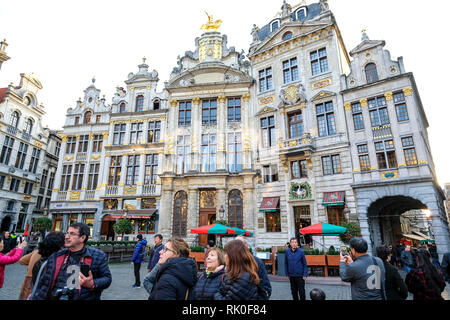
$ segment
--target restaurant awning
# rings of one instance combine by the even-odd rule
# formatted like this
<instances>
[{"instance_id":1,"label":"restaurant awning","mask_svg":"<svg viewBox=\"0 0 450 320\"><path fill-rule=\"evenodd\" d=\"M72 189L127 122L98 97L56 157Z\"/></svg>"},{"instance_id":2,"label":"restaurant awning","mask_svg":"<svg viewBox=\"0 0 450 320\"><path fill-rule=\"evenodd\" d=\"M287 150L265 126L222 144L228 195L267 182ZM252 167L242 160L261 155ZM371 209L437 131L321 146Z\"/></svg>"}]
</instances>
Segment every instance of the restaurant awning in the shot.
<instances>
[{"instance_id":1,"label":"restaurant awning","mask_svg":"<svg viewBox=\"0 0 450 320\"><path fill-rule=\"evenodd\" d=\"M322 205L325 207L332 206L343 206L345 203L345 192L343 191L340 191L336 192L328 192L324 193Z\"/></svg>"},{"instance_id":2,"label":"restaurant awning","mask_svg":"<svg viewBox=\"0 0 450 320\"><path fill-rule=\"evenodd\" d=\"M264 197L259 210L261 212L276 212L280 197L266 197L265 199Z\"/></svg>"},{"instance_id":3,"label":"restaurant awning","mask_svg":"<svg viewBox=\"0 0 450 320\"><path fill-rule=\"evenodd\" d=\"M433 239L429 236L417 231L412 230L412 232L419 236L429 240L431 240Z\"/></svg>"},{"instance_id":4,"label":"restaurant awning","mask_svg":"<svg viewBox=\"0 0 450 320\"><path fill-rule=\"evenodd\" d=\"M123 210L118 210L111 213L110 216L113 219L125 219L123 218L130 219L150 219L153 214L158 210L156 209L143 209L141 210L129 210L126 212Z\"/></svg>"},{"instance_id":5,"label":"restaurant awning","mask_svg":"<svg viewBox=\"0 0 450 320\"><path fill-rule=\"evenodd\" d=\"M407 234L403 234L404 237L411 239L420 241L423 240L428 240L425 238L417 235Z\"/></svg>"},{"instance_id":6,"label":"restaurant awning","mask_svg":"<svg viewBox=\"0 0 450 320\"><path fill-rule=\"evenodd\" d=\"M53 208L48 211L53 214L56 214L61 213L59 214L66 213L95 213L97 209L95 208Z\"/></svg>"}]
</instances>

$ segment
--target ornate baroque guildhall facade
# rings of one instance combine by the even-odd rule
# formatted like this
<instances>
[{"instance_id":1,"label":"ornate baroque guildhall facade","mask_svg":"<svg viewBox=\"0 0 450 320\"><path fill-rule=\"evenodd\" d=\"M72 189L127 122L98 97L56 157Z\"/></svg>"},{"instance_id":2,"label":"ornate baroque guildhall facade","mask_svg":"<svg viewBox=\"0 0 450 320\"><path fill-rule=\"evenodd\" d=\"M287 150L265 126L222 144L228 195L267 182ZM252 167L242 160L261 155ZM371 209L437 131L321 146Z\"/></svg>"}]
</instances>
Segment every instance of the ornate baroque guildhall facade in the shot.
<instances>
[{"instance_id":1,"label":"ornate baroque guildhall facade","mask_svg":"<svg viewBox=\"0 0 450 320\"><path fill-rule=\"evenodd\" d=\"M284 2L279 15L260 29L254 24L248 57L228 45L228 37L217 31L221 22L209 16L202 35L195 39L195 50L178 57L178 65L173 70L163 92L157 93L158 72L149 72L144 60L136 74L130 73L125 88L118 88L111 105L106 105L93 84L85 90L85 98L77 102L77 107L68 111L57 178L60 182L52 199L51 210L57 228L66 228L71 219L92 223L94 239L113 237L112 225L118 217L132 218L136 233L162 233L164 237L181 236L191 243L206 244L207 236L191 234L190 229L220 220L253 232L255 236L249 240L256 248L282 244L298 234L299 228L320 222L339 224L350 221L361 225L363 235L373 247L382 242L393 242L404 236L399 225L399 216L411 209L430 209L434 235L440 254L449 250L449 236L442 191L437 185L426 129L428 124L412 74L405 72L402 60L392 61L383 41L371 41L364 32L361 44L348 53L334 17L325 2L292 6ZM338 245L338 237L330 237L326 243Z\"/></svg>"}]
</instances>

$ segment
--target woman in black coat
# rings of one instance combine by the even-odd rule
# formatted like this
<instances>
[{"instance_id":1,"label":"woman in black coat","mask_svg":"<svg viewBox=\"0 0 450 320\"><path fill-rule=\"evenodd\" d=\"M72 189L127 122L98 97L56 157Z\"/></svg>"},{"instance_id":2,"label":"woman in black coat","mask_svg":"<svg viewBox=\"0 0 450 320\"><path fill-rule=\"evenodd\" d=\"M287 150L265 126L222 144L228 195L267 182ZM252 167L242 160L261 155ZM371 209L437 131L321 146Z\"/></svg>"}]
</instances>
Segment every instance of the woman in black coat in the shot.
<instances>
[{"instance_id":1,"label":"woman in black coat","mask_svg":"<svg viewBox=\"0 0 450 320\"><path fill-rule=\"evenodd\" d=\"M243 242L239 240L234 240L229 242L225 245L226 259L226 269L224 282L219 291L214 296L214 300L257 300L258 296L258 287L260 280L258 276L258 266L255 260Z\"/></svg>"},{"instance_id":2,"label":"woman in black coat","mask_svg":"<svg viewBox=\"0 0 450 320\"><path fill-rule=\"evenodd\" d=\"M384 245L376 247L377 255L383 262L385 269L385 286L386 296L387 300L405 300L408 296L408 290L405 284L398 271L389 261L390 257L392 256L392 252L390 248Z\"/></svg>"},{"instance_id":3,"label":"woman in black coat","mask_svg":"<svg viewBox=\"0 0 450 320\"><path fill-rule=\"evenodd\" d=\"M160 258L158 262L161 266L161 267L156 278L156 282L150 295L149 300L187 300L194 295L191 292L197 281L197 267L195 261L189 257L189 246L184 240L177 238L171 238L164 246L160 253Z\"/></svg>"},{"instance_id":4,"label":"woman in black coat","mask_svg":"<svg viewBox=\"0 0 450 320\"><path fill-rule=\"evenodd\" d=\"M225 257L223 250L214 247L209 249L208 255L206 259L206 269L199 277L196 285L194 289L194 300L213 300L215 293L217 293L222 285L224 281L225 271L224 271L226 262Z\"/></svg>"}]
</instances>

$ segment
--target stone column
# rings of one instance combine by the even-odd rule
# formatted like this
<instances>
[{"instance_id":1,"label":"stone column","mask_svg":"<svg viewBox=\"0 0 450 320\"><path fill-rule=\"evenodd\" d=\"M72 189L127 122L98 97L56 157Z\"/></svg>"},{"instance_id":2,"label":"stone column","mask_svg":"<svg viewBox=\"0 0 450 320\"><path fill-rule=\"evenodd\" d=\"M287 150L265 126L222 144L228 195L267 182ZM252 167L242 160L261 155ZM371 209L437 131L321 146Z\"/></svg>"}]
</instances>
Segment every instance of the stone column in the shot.
<instances>
[{"instance_id":1,"label":"stone column","mask_svg":"<svg viewBox=\"0 0 450 320\"><path fill-rule=\"evenodd\" d=\"M199 226L199 190L194 188L188 190L188 206L187 229L187 242L191 245L195 243L198 238L198 234L191 234L190 230Z\"/></svg>"},{"instance_id":2,"label":"stone column","mask_svg":"<svg viewBox=\"0 0 450 320\"><path fill-rule=\"evenodd\" d=\"M173 206L173 188L172 184L173 178L163 178L162 181L162 186L160 206L159 215L159 221L158 232L162 235L164 239L169 239L172 233L172 229L171 224L172 224Z\"/></svg>"},{"instance_id":3,"label":"stone column","mask_svg":"<svg viewBox=\"0 0 450 320\"><path fill-rule=\"evenodd\" d=\"M255 191L253 187L244 187L243 192L243 226L245 230L250 231L254 233L256 231L255 228L255 209L253 201L253 195L254 191Z\"/></svg>"},{"instance_id":4,"label":"stone column","mask_svg":"<svg viewBox=\"0 0 450 320\"><path fill-rule=\"evenodd\" d=\"M223 220L228 221L228 204L226 190L224 189L217 189L216 209L216 219L219 220ZM224 213L223 211L223 216L221 216L220 210L223 205Z\"/></svg>"},{"instance_id":5,"label":"stone column","mask_svg":"<svg viewBox=\"0 0 450 320\"><path fill-rule=\"evenodd\" d=\"M227 98L223 95L218 97L217 103L218 101L217 118L217 149L216 170L221 171L226 170L226 143L227 139L226 134L226 127L227 117L226 110L227 112L226 104Z\"/></svg>"},{"instance_id":6,"label":"stone column","mask_svg":"<svg viewBox=\"0 0 450 320\"><path fill-rule=\"evenodd\" d=\"M83 221L83 214L81 213L79 213L77 217L77 222L82 223Z\"/></svg>"},{"instance_id":7,"label":"stone column","mask_svg":"<svg viewBox=\"0 0 450 320\"><path fill-rule=\"evenodd\" d=\"M447 221L444 220L442 216L439 215L439 211L435 208L434 210L429 208L432 212L431 220L432 230L434 236L438 254L439 254L439 261L442 261L443 256L445 253L450 251L450 235Z\"/></svg>"},{"instance_id":8,"label":"stone column","mask_svg":"<svg viewBox=\"0 0 450 320\"><path fill-rule=\"evenodd\" d=\"M360 225L362 238L368 243L368 252L370 253L372 250L372 244L370 230L369 223L366 212L359 214L359 223Z\"/></svg>"},{"instance_id":9,"label":"stone column","mask_svg":"<svg viewBox=\"0 0 450 320\"><path fill-rule=\"evenodd\" d=\"M251 127L250 122L251 118L250 117L250 95L251 94L247 93L242 96L241 107L241 115L242 129L241 140L243 148L242 147L243 152L242 157L242 170L252 170L252 143L256 143L258 137L252 137L252 133L250 130Z\"/></svg>"}]
</instances>

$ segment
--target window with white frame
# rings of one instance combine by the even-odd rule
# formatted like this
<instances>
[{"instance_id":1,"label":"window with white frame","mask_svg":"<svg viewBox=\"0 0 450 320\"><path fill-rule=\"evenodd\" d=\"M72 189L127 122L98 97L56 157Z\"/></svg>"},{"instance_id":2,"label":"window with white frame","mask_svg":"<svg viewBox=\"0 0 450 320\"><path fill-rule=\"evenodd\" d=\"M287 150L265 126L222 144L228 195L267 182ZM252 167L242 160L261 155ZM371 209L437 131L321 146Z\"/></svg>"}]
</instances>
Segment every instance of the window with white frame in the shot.
<instances>
[{"instance_id":1,"label":"window with white frame","mask_svg":"<svg viewBox=\"0 0 450 320\"><path fill-rule=\"evenodd\" d=\"M323 172L324 175L332 175L341 173L341 167L340 156L338 155L332 155L328 156L322 157Z\"/></svg>"},{"instance_id":2,"label":"window with white frame","mask_svg":"<svg viewBox=\"0 0 450 320\"><path fill-rule=\"evenodd\" d=\"M177 174L183 174L188 172L189 171L190 163L190 158L191 140L189 135L185 135L183 136L178 136L177 141L177 159L176 170Z\"/></svg>"},{"instance_id":3,"label":"window with white frame","mask_svg":"<svg viewBox=\"0 0 450 320\"><path fill-rule=\"evenodd\" d=\"M100 165L99 163L93 163L95 164L90 164L89 168L88 181L87 190L96 190L98 182L99 171Z\"/></svg>"},{"instance_id":4,"label":"window with white frame","mask_svg":"<svg viewBox=\"0 0 450 320\"><path fill-rule=\"evenodd\" d=\"M67 191L69 188L70 184L70 180L72 172L72 165L64 165L63 168L61 178L60 187L60 191Z\"/></svg>"},{"instance_id":5,"label":"window with white frame","mask_svg":"<svg viewBox=\"0 0 450 320\"><path fill-rule=\"evenodd\" d=\"M331 101L316 105L316 113L318 126L319 136L327 136L336 134L335 118L334 115L333 104Z\"/></svg>"},{"instance_id":6,"label":"window with white frame","mask_svg":"<svg viewBox=\"0 0 450 320\"><path fill-rule=\"evenodd\" d=\"M123 145L124 143L125 136L126 132L126 124L116 124L114 125L113 144L116 145Z\"/></svg>"},{"instance_id":7,"label":"window with white frame","mask_svg":"<svg viewBox=\"0 0 450 320\"><path fill-rule=\"evenodd\" d=\"M268 91L273 89L272 70L272 68L270 67L259 71L259 91L262 92Z\"/></svg>"},{"instance_id":8,"label":"window with white frame","mask_svg":"<svg viewBox=\"0 0 450 320\"><path fill-rule=\"evenodd\" d=\"M237 173L242 171L242 152L241 133L229 133L228 136L228 147L227 151L228 159L228 168L229 172L233 173Z\"/></svg>"},{"instance_id":9,"label":"window with white frame","mask_svg":"<svg viewBox=\"0 0 450 320\"><path fill-rule=\"evenodd\" d=\"M12 151L15 139L8 136L5 136L4 144L2 150L2 152L0 156L0 163L7 165L9 165L10 158Z\"/></svg>"},{"instance_id":10,"label":"window with white frame","mask_svg":"<svg viewBox=\"0 0 450 320\"><path fill-rule=\"evenodd\" d=\"M298 80L298 73L297 58L293 58L282 62L283 67L283 71L284 83L287 84Z\"/></svg>"},{"instance_id":11,"label":"window with white frame","mask_svg":"<svg viewBox=\"0 0 450 320\"><path fill-rule=\"evenodd\" d=\"M328 71L328 67L327 56L326 48L322 48L322 49L317 50L310 53L311 64L312 76L317 75Z\"/></svg>"},{"instance_id":12,"label":"window with white frame","mask_svg":"<svg viewBox=\"0 0 450 320\"><path fill-rule=\"evenodd\" d=\"M418 164L414 141L412 136L407 136L409 137L405 137L401 138L406 164L407 166L416 165Z\"/></svg>"},{"instance_id":13,"label":"window with white frame","mask_svg":"<svg viewBox=\"0 0 450 320\"><path fill-rule=\"evenodd\" d=\"M146 157L145 172L144 183L145 185L149 185L156 184L158 176L158 154L147 154Z\"/></svg>"},{"instance_id":14,"label":"window with white frame","mask_svg":"<svg viewBox=\"0 0 450 320\"><path fill-rule=\"evenodd\" d=\"M130 144L140 144L142 140L143 124L144 123L140 122L138 123L133 123L131 124L130 137Z\"/></svg>"},{"instance_id":15,"label":"window with white frame","mask_svg":"<svg viewBox=\"0 0 450 320\"><path fill-rule=\"evenodd\" d=\"M73 177L72 184L72 190L81 190L82 188L84 173L85 168L85 164L83 163L76 163L74 167Z\"/></svg>"},{"instance_id":16,"label":"window with white frame","mask_svg":"<svg viewBox=\"0 0 450 320\"><path fill-rule=\"evenodd\" d=\"M16 158L15 167L21 169L23 169L25 160L26 158L28 147L28 145L22 142L20 142L19 149Z\"/></svg>"},{"instance_id":17,"label":"window with white frame","mask_svg":"<svg viewBox=\"0 0 450 320\"><path fill-rule=\"evenodd\" d=\"M274 164L270 165L267 165L263 166L263 182L266 183L277 182L278 180L278 165Z\"/></svg>"},{"instance_id":18,"label":"window with white frame","mask_svg":"<svg viewBox=\"0 0 450 320\"><path fill-rule=\"evenodd\" d=\"M128 155L127 172L126 181L126 185L136 185L139 177L140 157L140 155L130 155L129 157Z\"/></svg>"},{"instance_id":19,"label":"window with white frame","mask_svg":"<svg viewBox=\"0 0 450 320\"><path fill-rule=\"evenodd\" d=\"M160 142L160 141L161 121L150 121L148 124L148 132L147 143L156 143Z\"/></svg>"},{"instance_id":20,"label":"window with white frame","mask_svg":"<svg viewBox=\"0 0 450 320\"><path fill-rule=\"evenodd\" d=\"M38 167L41 150L37 149L38 148L33 148L32 154L29 167L29 171L35 174L37 170Z\"/></svg>"},{"instance_id":21,"label":"window with white frame","mask_svg":"<svg viewBox=\"0 0 450 320\"><path fill-rule=\"evenodd\" d=\"M274 116L271 116L262 118L261 119L262 143L264 148L270 148L275 145L276 141L275 130L275 118Z\"/></svg>"},{"instance_id":22,"label":"window with white frame","mask_svg":"<svg viewBox=\"0 0 450 320\"><path fill-rule=\"evenodd\" d=\"M216 163L217 145L216 134L203 134L201 144L201 172L216 172Z\"/></svg>"},{"instance_id":23,"label":"window with white frame","mask_svg":"<svg viewBox=\"0 0 450 320\"><path fill-rule=\"evenodd\" d=\"M397 160L396 156L394 143L393 140L383 140L385 141L381 141L375 142L375 147L377 160L379 169L397 168Z\"/></svg>"},{"instance_id":24,"label":"window with white frame","mask_svg":"<svg viewBox=\"0 0 450 320\"><path fill-rule=\"evenodd\" d=\"M363 144L361 145L357 145L358 157L359 155L360 168L361 172L371 171L370 160L368 150L368 146L367 144Z\"/></svg>"}]
</instances>

